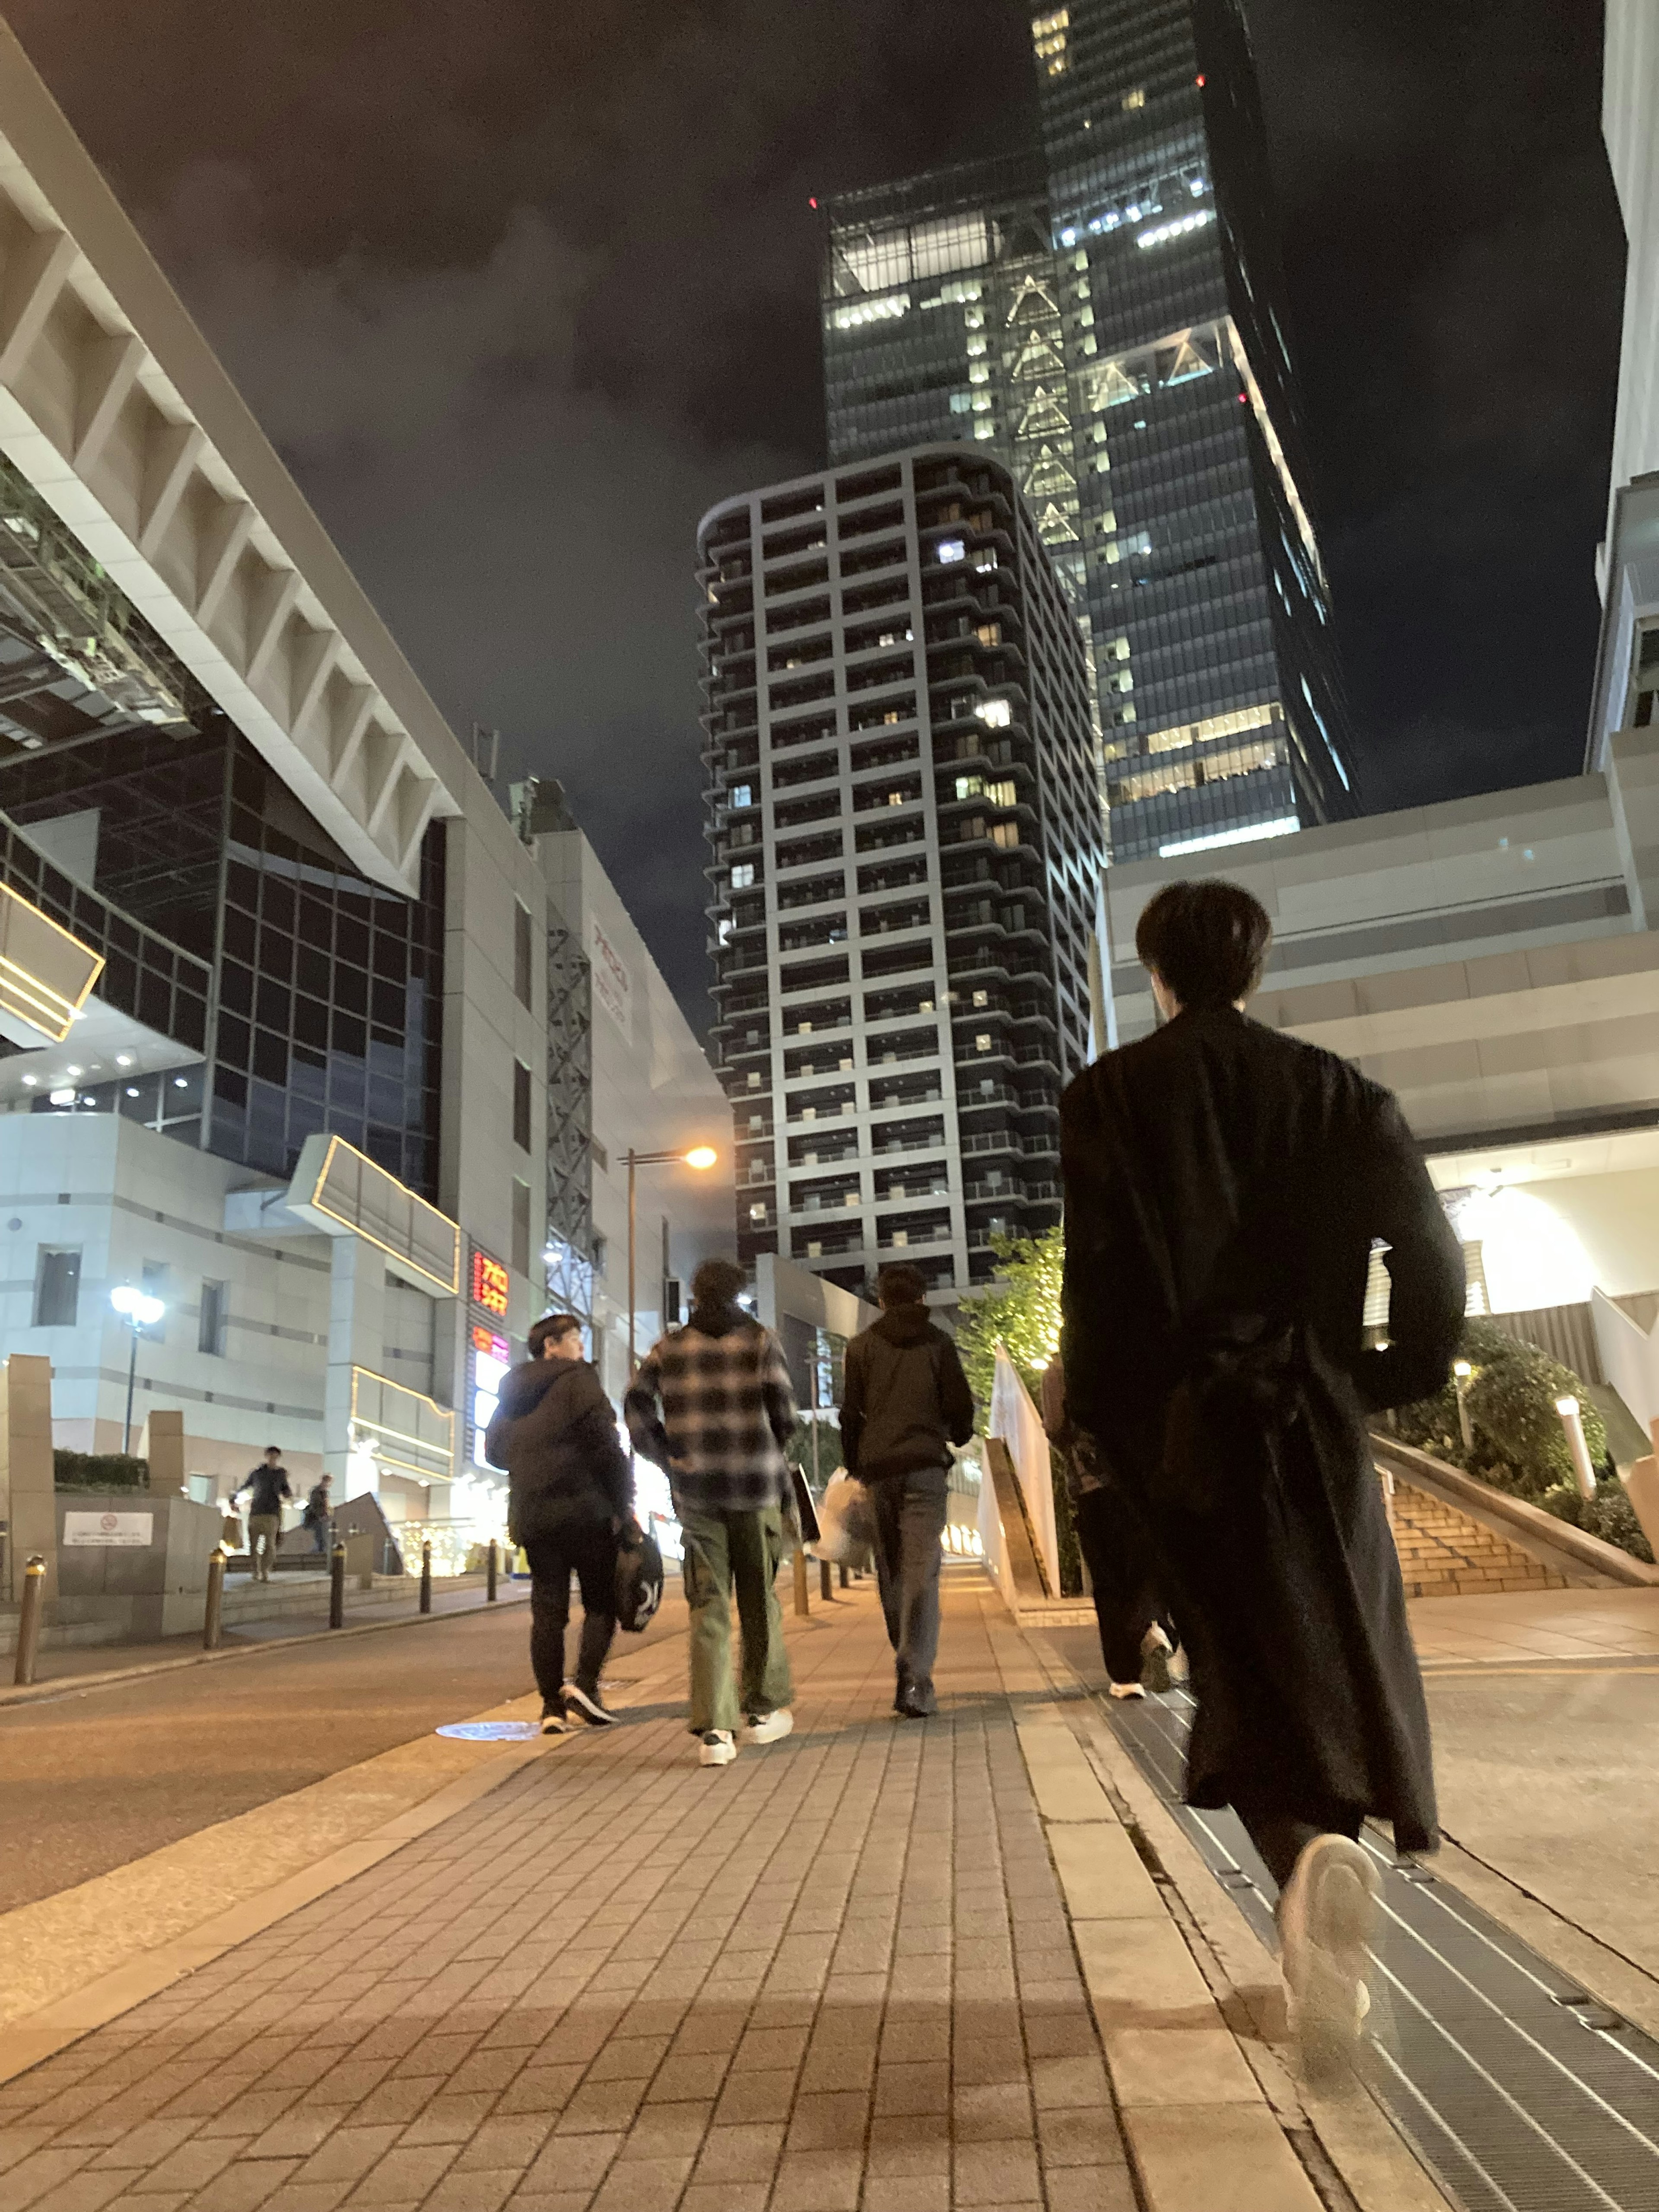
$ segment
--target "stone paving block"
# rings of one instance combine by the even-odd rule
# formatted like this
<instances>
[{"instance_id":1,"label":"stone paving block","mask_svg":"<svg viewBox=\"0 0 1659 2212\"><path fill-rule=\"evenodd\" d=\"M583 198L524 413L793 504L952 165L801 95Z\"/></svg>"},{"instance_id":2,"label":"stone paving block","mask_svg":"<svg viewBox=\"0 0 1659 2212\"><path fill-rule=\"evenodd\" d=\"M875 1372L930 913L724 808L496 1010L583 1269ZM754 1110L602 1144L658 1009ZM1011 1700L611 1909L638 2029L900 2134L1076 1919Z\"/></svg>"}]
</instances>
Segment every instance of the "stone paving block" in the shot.
<instances>
[{"instance_id":1,"label":"stone paving block","mask_svg":"<svg viewBox=\"0 0 1659 2212\"><path fill-rule=\"evenodd\" d=\"M792 2066L769 2071L728 2075L716 2105L715 2119L721 2124L787 2120L795 2095L797 2072Z\"/></svg>"},{"instance_id":2,"label":"stone paving block","mask_svg":"<svg viewBox=\"0 0 1659 2212\"><path fill-rule=\"evenodd\" d=\"M1028 2141L969 2144L957 2148L953 2160L952 2200L954 2204L1002 2208L1042 2203L1036 2150Z\"/></svg>"},{"instance_id":3,"label":"stone paving block","mask_svg":"<svg viewBox=\"0 0 1659 2212\"><path fill-rule=\"evenodd\" d=\"M237 2160L222 2171L197 2197L195 2203L203 2208L203 2212L258 2212L296 2168L299 2161L289 2160Z\"/></svg>"},{"instance_id":4,"label":"stone paving block","mask_svg":"<svg viewBox=\"0 0 1659 2212\"><path fill-rule=\"evenodd\" d=\"M863 2177L863 2159L860 2151L853 2149L787 2153L780 2164L770 2203L771 2212L857 2212Z\"/></svg>"},{"instance_id":5,"label":"stone paving block","mask_svg":"<svg viewBox=\"0 0 1659 2212\"><path fill-rule=\"evenodd\" d=\"M771 2182L781 2154L785 2130L782 2123L727 2126L717 2124L709 2130L696 2166L695 2177L698 2184Z\"/></svg>"},{"instance_id":6,"label":"stone paving block","mask_svg":"<svg viewBox=\"0 0 1659 2212\"><path fill-rule=\"evenodd\" d=\"M1139 2202L1128 2168L1123 2165L1107 2166L1075 2166L1047 2172L1044 2178L1048 2212L1139 2212Z\"/></svg>"},{"instance_id":7,"label":"stone paving block","mask_svg":"<svg viewBox=\"0 0 1659 2212\"><path fill-rule=\"evenodd\" d=\"M1229 2031L1220 2025L1212 2028L1152 2029L1129 2028L1109 2031L1103 2039L1114 2090L1121 2108L1165 2106L1196 2106L1261 2103L1261 2089Z\"/></svg>"},{"instance_id":8,"label":"stone paving block","mask_svg":"<svg viewBox=\"0 0 1659 2212\"><path fill-rule=\"evenodd\" d=\"M796 1735L714 1778L696 1769L678 1717L646 1717L560 1747L395 1856L0 2092L0 2212L19 2172L94 2196L49 2212L1127 2212L1129 2175L1113 2092L1136 2099L1133 2118L1164 2187L1158 2095L1275 2129L1154 1887L1026 1649L967 1571L951 1571L940 1674L945 1710L922 1730L887 1717L891 1662L867 1585L795 1630Z\"/></svg>"},{"instance_id":9,"label":"stone paving block","mask_svg":"<svg viewBox=\"0 0 1659 2212\"><path fill-rule=\"evenodd\" d=\"M1321 2212L1321 2199L1267 2107L1240 2106L1230 2109L1212 2106L1185 2109L1171 2106L1125 2113L1127 2130L1147 2212Z\"/></svg>"},{"instance_id":10,"label":"stone paving block","mask_svg":"<svg viewBox=\"0 0 1659 2212\"><path fill-rule=\"evenodd\" d=\"M863 2190L863 2212L950 2212L950 2183L948 2174L866 2179Z\"/></svg>"},{"instance_id":11,"label":"stone paving block","mask_svg":"<svg viewBox=\"0 0 1659 2212\"><path fill-rule=\"evenodd\" d=\"M1095 2015L1103 2033L1124 2027L1200 2028L1218 2026L1219 2017L1211 1992L1176 1924L1167 1918L1081 1921L1077 1927L1078 1949Z\"/></svg>"},{"instance_id":12,"label":"stone paving block","mask_svg":"<svg viewBox=\"0 0 1659 2212\"><path fill-rule=\"evenodd\" d=\"M619 2134L552 2137L527 2172L521 2186L526 2195L538 2191L596 2191L625 2139Z\"/></svg>"}]
</instances>

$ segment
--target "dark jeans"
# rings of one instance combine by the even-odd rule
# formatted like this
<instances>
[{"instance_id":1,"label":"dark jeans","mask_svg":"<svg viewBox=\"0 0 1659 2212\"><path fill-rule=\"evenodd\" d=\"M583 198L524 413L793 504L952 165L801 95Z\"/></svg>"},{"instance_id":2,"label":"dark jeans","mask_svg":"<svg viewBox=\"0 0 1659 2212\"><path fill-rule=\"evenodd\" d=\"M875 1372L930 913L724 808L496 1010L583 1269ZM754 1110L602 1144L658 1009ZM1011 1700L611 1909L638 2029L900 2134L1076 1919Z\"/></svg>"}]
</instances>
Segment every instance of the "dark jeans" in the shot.
<instances>
[{"instance_id":1,"label":"dark jeans","mask_svg":"<svg viewBox=\"0 0 1659 2212\"><path fill-rule=\"evenodd\" d=\"M315 1553L319 1555L326 1554L330 1549L331 1524L327 1520L321 1519L307 1523L313 1536Z\"/></svg>"},{"instance_id":2,"label":"dark jeans","mask_svg":"<svg viewBox=\"0 0 1659 2212\"><path fill-rule=\"evenodd\" d=\"M901 1687L907 1682L924 1692L931 1691L940 1627L939 1581L942 1534L948 1512L947 1471L941 1466L876 1480L868 1484L873 1506L878 1584Z\"/></svg>"},{"instance_id":3,"label":"dark jeans","mask_svg":"<svg viewBox=\"0 0 1659 2212\"><path fill-rule=\"evenodd\" d=\"M1164 1614L1157 1587L1152 1545L1135 1507L1110 1485L1085 1492L1074 1502L1074 1519L1080 1552L1088 1567L1104 1662L1111 1681L1129 1684L1139 1680L1142 1665L1141 1644L1150 1626L1162 1626L1173 1645L1177 1639Z\"/></svg>"},{"instance_id":4,"label":"dark jeans","mask_svg":"<svg viewBox=\"0 0 1659 2212\"><path fill-rule=\"evenodd\" d=\"M1301 1817L1261 1799L1251 1798L1233 1806L1257 1851L1282 1893L1302 1849L1319 1833L1336 1833L1357 1839L1364 1815L1358 1808L1334 1804L1319 1810L1317 1817Z\"/></svg>"},{"instance_id":5,"label":"dark jeans","mask_svg":"<svg viewBox=\"0 0 1659 2212\"><path fill-rule=\"evenodd\" d=\"M574 1571L580 1586L584 1613L574 1680L589 1695L598 1694L599 1677L616 1631L617 1535L607 1521L576 1522L523 1546L532 1576L531 1655L533 1674L545 1705L562 1703L566 1635L570 1607L570 1581Z\"/></svg>"}]
</instances>

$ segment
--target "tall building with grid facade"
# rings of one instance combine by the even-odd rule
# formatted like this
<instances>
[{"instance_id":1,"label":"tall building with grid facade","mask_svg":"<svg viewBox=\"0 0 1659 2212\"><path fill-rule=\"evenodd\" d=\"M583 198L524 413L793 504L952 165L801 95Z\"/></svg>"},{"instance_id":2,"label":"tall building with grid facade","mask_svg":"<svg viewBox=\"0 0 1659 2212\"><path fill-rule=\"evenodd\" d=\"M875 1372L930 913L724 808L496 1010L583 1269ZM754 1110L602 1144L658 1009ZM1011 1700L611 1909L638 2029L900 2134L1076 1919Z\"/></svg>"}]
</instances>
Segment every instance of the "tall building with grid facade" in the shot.
<instances>
[{"instance_id":1,"label":"tall building with grid facade","mask_svg":"<svg viewBox=\"0 0 1659 2212\"><path fill-rule=\"evenodd\" d=\"M1112 853L1127 860L1270 836L1353 813L1351 750L1285 328L1282 278L1254 61L1238 0L1073 0L1032 19L1043 147L840 198L830 211L822 299L830 459L842 463L884 451L898 436L945 438L984 447L1009 464L1085 629L1104 743Z\"/></svg>"},{"instance_id":2,"label":"tall building with grid facade","mask_svg":"<svg viewBox=\"0 0 1659 2212\"><path fill-rule=\"evenodd\" d=\"M1088 1054L1092 927L1104 848L1086 659L1078 625L1009 468L991 453L933 445L730 499L700 526L714 982L714 1058L735 1108L739 1256L776 1251L850 1288L902 1255L942 1294L989 1279L994 1234L1036 1233L1059 1219L1057 1097Z\"/></svg>"}]
</instances>

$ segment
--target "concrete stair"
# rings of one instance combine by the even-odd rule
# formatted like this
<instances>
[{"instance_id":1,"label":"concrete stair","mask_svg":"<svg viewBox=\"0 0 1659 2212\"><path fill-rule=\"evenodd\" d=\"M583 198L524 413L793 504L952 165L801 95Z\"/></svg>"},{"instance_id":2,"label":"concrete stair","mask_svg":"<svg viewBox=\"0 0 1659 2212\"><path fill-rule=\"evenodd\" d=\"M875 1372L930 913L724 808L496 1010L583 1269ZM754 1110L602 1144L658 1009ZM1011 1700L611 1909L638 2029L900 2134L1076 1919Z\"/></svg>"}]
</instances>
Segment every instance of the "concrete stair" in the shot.
<instances>
[{"instance_id":1,"label":"concrete stair","mask_svg":"<svg viewBox=\"0 0 1659 2212\"><path fill-rule=\"evenodd\" d=\"M1407 1597L1487 1595L1567 1588L1567 1578L1504 1537L1479 1523L1456 1508L1396 1480L1392 1504L1392 1521Z\"/></svg>"}]
</instances>

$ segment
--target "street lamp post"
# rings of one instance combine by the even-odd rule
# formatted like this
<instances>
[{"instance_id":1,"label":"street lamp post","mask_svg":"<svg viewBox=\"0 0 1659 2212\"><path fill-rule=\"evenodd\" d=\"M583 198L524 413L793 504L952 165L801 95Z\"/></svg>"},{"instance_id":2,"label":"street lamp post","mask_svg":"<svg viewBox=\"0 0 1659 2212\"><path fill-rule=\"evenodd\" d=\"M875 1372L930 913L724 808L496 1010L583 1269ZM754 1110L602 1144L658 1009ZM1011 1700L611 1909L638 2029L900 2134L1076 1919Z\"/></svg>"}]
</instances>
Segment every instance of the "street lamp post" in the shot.
<instances>
[{"instance_id":1,"label":"street lamp post","mask_svg":"<svg viewBox=\"0 0 1659 2212\"><path fill-rule=\"evenodd\" d=\"M681 1163L702 1172L714 1167L719 1156L712 1146L698 1146L688 1151L636 1152L631 1146L627 1152L628 1262L629 1381L631 1384L638 1364L635 1335L636 1287L636 1171L639 1167Z\"/></svg>"},{"instance_id":2,"label":"street lamp post","mask_svg":"<svg viewBox=\"0 0 1659 2212\"><path fill-rule=\"evenodd\" d=\"M137 1348L140 1329L153 1326L161 1320L166 1309L163 1302L131 1285L119 1285L111 1291L111 1306L126 1320L131 1332L131 1349L124 1428L123 1456L129 1455L136 1377Z\"/></svg>"},{"instance_id":3,"label":"street lamp post","mask_svg":"<svg viewBox=\"0 0 1659 2212\"><path fill-rule=\"evenodd\" d=\"M1474 1371L1470 1362L1460 1359L1455 1363L1453 1370L1461 1437L1466 1453L1474 1451L1474 1438L1472 1419L1468 1402L1468 1392Z\"/></svg>"},{"instance_id":4,"label":"street lamp post","mask_svg":"<svg viewBox=\"0 0 1659 2212\"><path fill-rule=\"evenodd\" d=\"M1594 1498L1596 1492L1596 1479L1584 1433L1579 1401L1576 1396L1565 1395L1555 1400L1555 1408L1561 1420L1573 1464L1577 1486L1582 1497L1586 1499Z\"/></svg>"}]
</instances>

